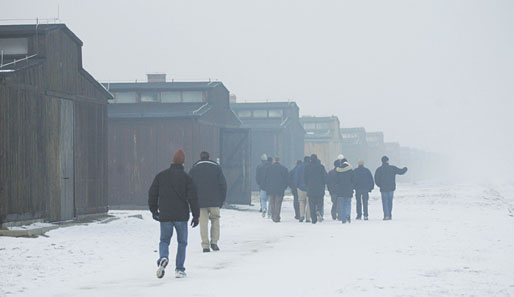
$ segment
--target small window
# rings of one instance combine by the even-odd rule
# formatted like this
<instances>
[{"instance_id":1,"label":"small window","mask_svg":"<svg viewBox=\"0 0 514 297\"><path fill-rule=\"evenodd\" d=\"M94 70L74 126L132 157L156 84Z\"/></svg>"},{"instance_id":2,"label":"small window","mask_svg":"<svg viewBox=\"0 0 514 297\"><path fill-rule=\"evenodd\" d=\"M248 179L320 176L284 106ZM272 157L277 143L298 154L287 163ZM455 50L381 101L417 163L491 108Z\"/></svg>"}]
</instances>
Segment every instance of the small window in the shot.
<instances>
[{"instance_id":1,"label":"small window","mask_svg":"<svg viewBox=\"0 0 514 297\"><path fill-rule=\"evenodd\" d=\"M0 39L0 52L3 52L4 55L27 55L28 53L28 39L26 38L3 38L5 39Z\"/></svg>"},{"instance_id":2,"label":"small window","mask_svg":"<svg viewBox=\"0 0 514 297\"><path fill-rule=\"evenodd\" d=\"M253 117L256 118L265 118L269 115L268 114L267 110L254 110L253 113Z\"/></svg>"},{"instance_id":3,"label":"small window","mask_svg":"<svg viewBox=\"0 0 514 297\"><path fill-rule=\"evenodd\" d=\"M166 91L168 92L161 92L161 102L166 103L177 103L181 102L181 92L172 92Z\"/></svg>"},{"instance_id":4,"label":"small window","mask_svg":"<svg viewBox=\"0 0 514 297\"><path fill-rule=\"evenodd\" d=\"M146 93L141 93L141 102L157 102L158 100L158 98L157 93L151 92L144 92Z\"/></svg>"},{"instance_id":5,"label":"small window","mask_svg":"<svg viewBox=\"0 0 514 297\"><path fill-rule=\"evenodd\" d=\"M238 111L237 114L240 118L250 118L252 115L251 111L247 110L242 110L244 111Z\"/></svg>"},{"instance_id":6,"label":"small window","mask_svg":"<svg viewBox=\"0 0 514 297\"><path fill-rule=\"evenodd\" d=\"M282 118L283 114L283 111L281 110L269 110L269 117L272 118Z\"/></svg>"},{"instance_id":7,"label":"small window","mask_svg":"<svg viewBox=\"0 0 514 297\"><path fill-rule=\"evenodd\" d=\"M316 126L317 129L330 129L330 124L328 123L317 123Z\"/></svg>"},{"instance_id":8,"label":"small window","mask_svg":"<svg viewBox=\"0 0 514 297\"><path fill-rule=\"evenodd\" d=\"M316 129L316 124L314 123L304 123L304 129L308 130L312 130Z\"/></svg>"},{"instance_id":9,"label":"small window","mask_svg":"<svg viewBox=\"0 0 514 297\"><path fill-rule=\"evenodd\" d=\"M137 94L134 92L115 92L114 95L114 102L117 103L135 103L137 98Z\"/></svg>"},{"instance_id":10,"label":"small window","mask_svg":"<svg viewBox=\"0 0 514 297\"><path fill-rule=\"evenodd\" d=\"M201 91L185 91L182 93L183 101L184 102L203 102L203 92Z\"/></svg>"}]
</instances>

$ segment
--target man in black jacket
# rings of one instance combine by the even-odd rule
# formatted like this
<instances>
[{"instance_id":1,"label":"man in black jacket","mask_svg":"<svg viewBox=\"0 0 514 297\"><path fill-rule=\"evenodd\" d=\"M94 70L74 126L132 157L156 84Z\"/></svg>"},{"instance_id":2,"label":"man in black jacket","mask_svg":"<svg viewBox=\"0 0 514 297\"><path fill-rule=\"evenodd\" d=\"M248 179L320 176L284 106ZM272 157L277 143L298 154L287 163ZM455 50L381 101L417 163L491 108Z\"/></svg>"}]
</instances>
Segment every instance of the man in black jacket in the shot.
<instances>
[{"instance_id":1,"label":"man in black jacket","mask_svg":"<svg viewBox=\"0 0 514 297\"><path fill-rule=\"evenodd\" d=\"M393 198L396 187L396 183L395 181L396 175L402 175L406 173L408 169L405 167L402 169L397 168L399 167L389 165L389 159L387 156L383 156L381 160L383 165L376 169L375 176L375 181L376 185L380 188L382 198L382 202L384 215L384 220L391 220L392 216Z\"/></svg>"},{"instance_id":2,"label":"man in black jacket","mask_svg":"<svg viewBox=\"0 0 514 297\"><path fill-rule=\"evenodd\" d=\"M374 182L373 177L371 172L368 168L364 167L364 161L360 160L358 163L358 167L354 171L354 175L356 195L356 199L357 215L356 219L359 220L362 218L363 211L364 213L364 220L368 220L368 208L369 194L374 188Z\"/></svg>"},{"instance_id":3,"label":"man in black jacket","mask_svg":"<svg viewBox=\"0 0 514 297\"><path fill-rule=\"evenodd\" d=\"M209 152L201 152L199 161L195 163L189 173L196 187L200 210L200 230L203 252L210 252L210 248L215 251L219 251L218 243L220 235L220 210L226 198L227 188L226 180L219 164L210 160ZM211 238L209 242L208 224L210 218L211 222L211 228L210 232Z\"/></svg>"},{"instance_id":4,"label":"man in black jacket","mask_svg":"<svg viewBox=\"0 0 514 297\"><path fill-rule=\"evenodd\" d=\"M307 188L307 194L309 199L309 203L312 223L316 224L318 220L322 221L322 209L326 183L327 178L327 174L325 169L315 154L311 154L310 163L305 168L304 178Z\"/></svg>"},{"instance_id":5,"label":"man in black jacket","mask_svg":"<svg viewBox=\"0 0 514 297\"><path fill-rule=\"evenodd\" d=\"M162 278L169 260L169 246L173 232L173 228L176 229L178 246L177 251L175 276L178 278L186 277L185 269L184 265L186 252L188 228L187 224L188 223L190 210L193 216L191 224L193 228L197 226L199 222L199 207L194 184L190 176L184 172L185 153L180 149L173 155L173 164L167 169L157 174L149 190L149 195L148 202L150 210L154 219L160 222L160 234L159 253L157 277Z\"/></svg>"},{"instance_id":6,"label":"man in black jacket","mask_svg":"<svg viewBox=\"0 0 514 297\"><path fill-rule=\"evenodd\" d=\"M269 167L267 169L265 176L265 185L267 193L270 199L271 217L274 222L280 222L280 214L285 190L287 189L288 183L288 172L287 168L280 164L280 160L277 156L274 163Z\"/></svg>"}]
</instances>

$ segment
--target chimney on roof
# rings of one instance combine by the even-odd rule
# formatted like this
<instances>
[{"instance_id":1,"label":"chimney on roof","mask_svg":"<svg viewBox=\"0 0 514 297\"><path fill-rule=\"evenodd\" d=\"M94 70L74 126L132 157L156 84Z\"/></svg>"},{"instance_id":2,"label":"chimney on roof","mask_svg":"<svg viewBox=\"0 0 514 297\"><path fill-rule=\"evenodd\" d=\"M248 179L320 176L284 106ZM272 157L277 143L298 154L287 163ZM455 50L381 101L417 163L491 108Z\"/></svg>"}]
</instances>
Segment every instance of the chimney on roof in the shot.
<instances>
[{"instance_id":1,"label":"chimney on roof","mask_svg":"<svg viewBox=\"0 0 514 297\"><path fill-rule=\"evenodd\" d=\"M152 74L147 74L147 82L149 83L162 82L166 82L166 74L164 73L156 73Z\"/></svg>"},{"instance_id":2,"label":"chimney on roof","mask_svg":"<svg viewBox=\"0 0 514 297\"><path fill-rule=\"evenodd\" d=\"M235 103L237 102L237 98L236 95L231 93L229 96L230 102L231 103Z\"/></svg>"}]
</instances>

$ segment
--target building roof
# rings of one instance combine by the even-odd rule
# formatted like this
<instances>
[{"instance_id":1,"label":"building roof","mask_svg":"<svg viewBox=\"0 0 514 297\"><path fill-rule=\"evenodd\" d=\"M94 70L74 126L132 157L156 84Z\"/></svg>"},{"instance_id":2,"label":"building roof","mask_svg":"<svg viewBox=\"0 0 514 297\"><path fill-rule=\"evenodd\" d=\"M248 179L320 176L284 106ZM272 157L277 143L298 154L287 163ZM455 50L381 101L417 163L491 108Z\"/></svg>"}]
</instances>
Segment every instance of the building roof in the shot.
<instances>
[{"instance_id":1,"label":"building roof","mask_svg":"<svg viewBox=\"0 0 514 297\"><path fill-rule=\"evenodd\" d=\"M103 83L103 86L108 90L112 92L130 91L139 90L174 90L178 91L183 90L205 90L215 88L220 86L226 89L222 82L216 81L211 82L207 81L205 82L142 82L134 82L126 83L122 82L112 83Z\"/></svg>"},{"instance_id":2,"label":"building roof","mask_svg":"<svg viewBox=\"0 0 514 297\"><path fill-rule=\"evenodd\" d=\"M62 30L72 38L76 42L82 47L83 43L65 24L22 24L20 25L0 25L0 37L11 36L22 36L33 35L37 33L41 34L45 34L48 32L56 30Z\"/></svg>"},{"instance_id":3,"label":"building roof","mask_svg":"<svg viewBox=\"0 0 514 297\"><path fill-rule=\"evenodd\" d=\"M302 116L300 119L302 123L305 122L327 122L338 121L339 123L339 120L337 116L318 117L316 116Z\"/></svg>"},{"instance_id":4,"label":"building roof","mask_svg":"<svg viewBox=\"0 0 514 297\"><path fill-rule=\"evenodd\" d=\"M248 103L233 103L231 104L231 108L235 110L245 110L264 109L268 109L272 108L277 109L298 108L296 102L252 102Z\"/></svg>"},{"instance_id":5,"label":"building roof","mask_svg":"<svg viewBox=\"0 0 514 297\"><path fill-rule=\"evenodd\" d=\"M207 113L212 107L207 103L158 103L153 102L149 103L124 103L108 104L108 116L110 119L133 118L177 118L200 117Z\"/></svg>"}]
</instances>

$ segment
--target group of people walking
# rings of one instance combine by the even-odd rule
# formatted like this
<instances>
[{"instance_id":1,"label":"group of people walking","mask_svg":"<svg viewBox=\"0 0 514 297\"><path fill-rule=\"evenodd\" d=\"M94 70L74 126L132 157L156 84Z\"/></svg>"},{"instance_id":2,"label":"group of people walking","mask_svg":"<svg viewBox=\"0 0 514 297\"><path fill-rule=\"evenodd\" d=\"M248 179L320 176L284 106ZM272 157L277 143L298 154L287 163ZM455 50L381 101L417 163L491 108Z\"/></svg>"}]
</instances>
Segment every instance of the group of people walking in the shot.
<instances>
[{"instance_id":1,"label":"group of people walking","mask_svg":"<svg viewBox=\"0 0 514 297\"><path fill-rule=\"evenodd\" d=\"M149 190L148 204L153 218L160 222L160 238L157 277L162 278L165 273L165 269L169 261L169 246L175 229L178 245L176 259L175 277L180 278L186 277L184 266L188 234L188 221L192 212L191 228L200 225L201 244L203 252L220 251L218 244L220 236L220 210L226 198L227 190L227 184L221 168L218 163L211 161L208 152L201 152L199 161L194 164L188 174L184 171L185 153L180 149L173 155L173 162L169 168L157 174ZM210 236L208 225L211 221Z\"/></svg>"},{"instance_id":2,"label":"group of people walking","mask_svg":"<svg viewBox=\"0 0 514 297\"><path fill-rule=\"evenodd\" d=\"M325 168L315 154L298 161L294 169L290 171L280 163L280 157L271 158L264 154L256 172L256 181L260 190L260 210L263 217L267 217L278 223L281 219L281 209L285 192L289 186L294 197L295 218L300 222L315 223L323 221L325 191L328 187L332 202L331 216L335 220L341 220L343 224L351 221L351 200L355 190L357 202L357 219L368 220L368 206L369 194L373 189L375 184L381 189L384 220L392 220L392 202L396 187L395 176L406 172L407 168L400 169L389 164L389 160L386 156L382 157L382 166L376 170L374 179L369 169L365 168L363 161L359 161L359 167L355 169L341 154L334 163L334 168L327 173ZM157 174L149 190L148 204L153 218L160 223L159 257L157 261L157 277L162 279L169 261L169 246L175 230L178 245L176 257L175 277L180 278L186 277L184 264L188 239L188 222L192 213L191 228L200 225L201 245L204 253L220 250L218 243L220 236L220 211L226 198L227 184L220 165L211 160L208 152L201 152L199 161L194 163L189 173L185 172L184 165L186 157L182 149L173 154L173 162L169 168ZM209 233L209 220L211 224Z\"/></svg>"},{"instance_id":3,"label":"group of people walking","mask_svg":"<svg viewBox=\"0 0 514 297\"><path fill-rule=\"evenodd\" d=\"M382 165L376 170L374 179L370 170L365 167L362 160L358 162L358 167L354 169L345 157L341 154L334 162L334 168L327 173L324 167L316 155L306 156L303 161L297 161L295 168L288 172L287 168L281 164L279 158L274 159L263 154L261 158L261 162L256 171L256 181L259 187L261 216L270 218L275 222L280 222L280 212L285 190L289 187L294 198L295 219L304 222L315 224L324 220L324 198L326 188L330 194L332 203L331 213L333 220L340 220L343 224L351 222L351 202L355 192L356 202L357 220L363 219L368 221L368 208L369 194L374 188L375 183L381 189L384 220L392 220L392 204L394 192L396 187L395 176L404 174L407 170L406 166L403 170L395 166L389 165L389 160L387 156L382 157Z\"/></svg>"}]
</instances>

